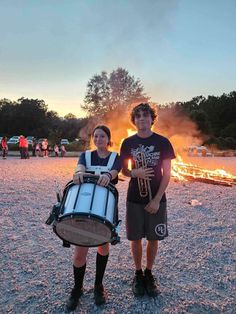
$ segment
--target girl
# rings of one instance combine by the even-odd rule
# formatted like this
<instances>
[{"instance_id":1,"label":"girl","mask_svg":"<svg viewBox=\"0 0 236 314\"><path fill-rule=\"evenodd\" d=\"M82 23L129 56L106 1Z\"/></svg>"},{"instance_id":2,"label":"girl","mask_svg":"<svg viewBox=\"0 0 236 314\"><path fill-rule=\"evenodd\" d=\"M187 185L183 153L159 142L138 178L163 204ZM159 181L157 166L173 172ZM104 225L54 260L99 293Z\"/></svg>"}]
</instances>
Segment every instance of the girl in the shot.
<instances>
[{"instance_id":1,"label":"girl","mask_svg":"<svg viewBox=\"0 0 236 314\"><path fill-rule=\"evenodd\" d=\"M116 153L111 153L108 148L111 146L111 134L109 128L103 125L98 125L93 131L92 136L96 150L82 153L79 159L77 167L73 177L74 184L79 184L83 183L83 176L87 171L99 174L99 178L97 184L103 186L107 186L110 182L114 184L118 183L118 173L120 170L120 166L118 156ZM77 307L78 301L83 292L83 282L86 266L86 259L89 247L85 247L75 246L73 261L74 283L74 287L68 300L66 306L68 311L73 311ZM109 243L107 243L97 248L96 267L96 274L94 288L94 297L96 306L106 303L106 293L102 283L109 255ZM103 173L99 172L99 167L103 169Z\"/></svg>"}]
</instances>

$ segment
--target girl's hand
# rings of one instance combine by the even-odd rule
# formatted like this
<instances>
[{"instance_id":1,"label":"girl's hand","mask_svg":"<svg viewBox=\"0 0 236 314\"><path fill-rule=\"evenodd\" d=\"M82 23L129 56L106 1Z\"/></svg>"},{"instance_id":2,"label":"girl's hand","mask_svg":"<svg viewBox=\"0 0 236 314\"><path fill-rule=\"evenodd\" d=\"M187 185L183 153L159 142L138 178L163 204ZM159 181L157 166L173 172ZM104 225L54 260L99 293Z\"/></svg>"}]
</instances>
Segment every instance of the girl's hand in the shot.
<instances>
[{"instance_id":1,"label":"girl's hand","mask_svg":"<svg viewBox=\"0 0 236 314\"><path fill-rule=\"evenodd\" d=\"M83 175L86 173L79 171L81 172L75 172L73 176L73 182L76 184L82 184L83 182Z\"/></svg>"},{"instance_id":2,"label":"girl's hand","mask_svg":"<svg viewBox=\"0 0 236 314\"><path fill-rule=\"evenodd\" d=\"M97 182L98 185L102 186L106 186L110 183L110 179L109 175L105 174L101 174L99 177L98 181Z\"/></svg>"}]
</instances>

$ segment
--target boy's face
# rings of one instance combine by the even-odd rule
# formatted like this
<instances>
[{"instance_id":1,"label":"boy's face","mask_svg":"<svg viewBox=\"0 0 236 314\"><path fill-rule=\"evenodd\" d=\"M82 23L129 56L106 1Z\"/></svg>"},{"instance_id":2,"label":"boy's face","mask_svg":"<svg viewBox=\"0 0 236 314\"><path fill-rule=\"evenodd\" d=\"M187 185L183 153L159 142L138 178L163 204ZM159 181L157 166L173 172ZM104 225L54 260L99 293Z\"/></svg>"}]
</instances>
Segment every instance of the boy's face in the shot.
<instances>
[{"instance_id":1,"label":"boy's face","mask_svg":"<svg viewBox=\"0 0 236 314\"><path fill-rule=\"evenodd\" d=\"M140 110L140 111L137 112L134 118L134 123L138 131L143 131L150 130L152 125L152 118L150 113L149 112Z\"/></svg>"}]
</instances>

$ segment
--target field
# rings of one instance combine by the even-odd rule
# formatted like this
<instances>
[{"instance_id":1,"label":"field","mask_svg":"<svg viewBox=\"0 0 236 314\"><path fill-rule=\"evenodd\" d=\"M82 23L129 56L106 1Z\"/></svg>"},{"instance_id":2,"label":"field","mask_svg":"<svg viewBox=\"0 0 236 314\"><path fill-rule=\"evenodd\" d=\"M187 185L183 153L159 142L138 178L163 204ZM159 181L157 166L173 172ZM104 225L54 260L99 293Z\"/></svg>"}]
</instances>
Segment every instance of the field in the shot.
<instances>
[{"instance_id":1,"label":"field","mask_svg":"<svg viewBox=\"0 0 236 314\"><path fill-rule=\"evenodd\" d=\"M128 242L125 235L125 201L128 181L118 181L119 198L119 213L122 220L121 243L111 247L108 265L105 276L104 284L108 292L108 302L100 308L94 305L92 289L94 285L96 248L89 249L84 287L85 292L75 313L208 313L235 313L236 278L235 271L235 257L236 187L226 187L201 183L177 183L172 180L167 190L168 204L168 218L169 237L160 243L159 252L153 272L161 286L161 294L154 300L146 296L138 300L132 295L131 286L134 270ZM55 187L57 183L62 189L71 178L77 162L77 158L32 158L25 160L13 157L0 161L1 180L0 189L0 227L1 275L0 286L1 292L0 313L33 313L53 313L57 314L64 313L64 305L73 283L72 272L72 256L73 248L62 248L61 240L52 232L52 227L45 224L52 207L56 202ZM199 166L212 167L214 161L235 173L236 158L222 158L222 161L210 159L200 159ZM198 206L190 205L194 198L202 204Z\"/></svg>"}]
</instances>

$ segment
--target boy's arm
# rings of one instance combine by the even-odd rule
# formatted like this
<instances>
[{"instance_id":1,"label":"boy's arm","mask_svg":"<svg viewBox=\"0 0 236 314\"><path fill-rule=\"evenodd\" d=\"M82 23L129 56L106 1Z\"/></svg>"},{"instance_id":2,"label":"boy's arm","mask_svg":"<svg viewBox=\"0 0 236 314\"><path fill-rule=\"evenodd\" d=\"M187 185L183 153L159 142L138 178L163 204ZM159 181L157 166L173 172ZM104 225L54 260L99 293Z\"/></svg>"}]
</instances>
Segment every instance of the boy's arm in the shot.
<instances>
[{"instance_id":1,"label":"boy's arm","mask_svg":"<svg viewBox=\"0 0 236 314\"><path fill-rule=\"evenodd\" d=\"M147 205L145 208L148 212L154 214L158 211L160 204L161 199L169 183L171 175L171 159L166 159L164 160L163 161L162 167L163 171L163 176L157 193L154 197Z\"/></svg>"}]
</instances>

